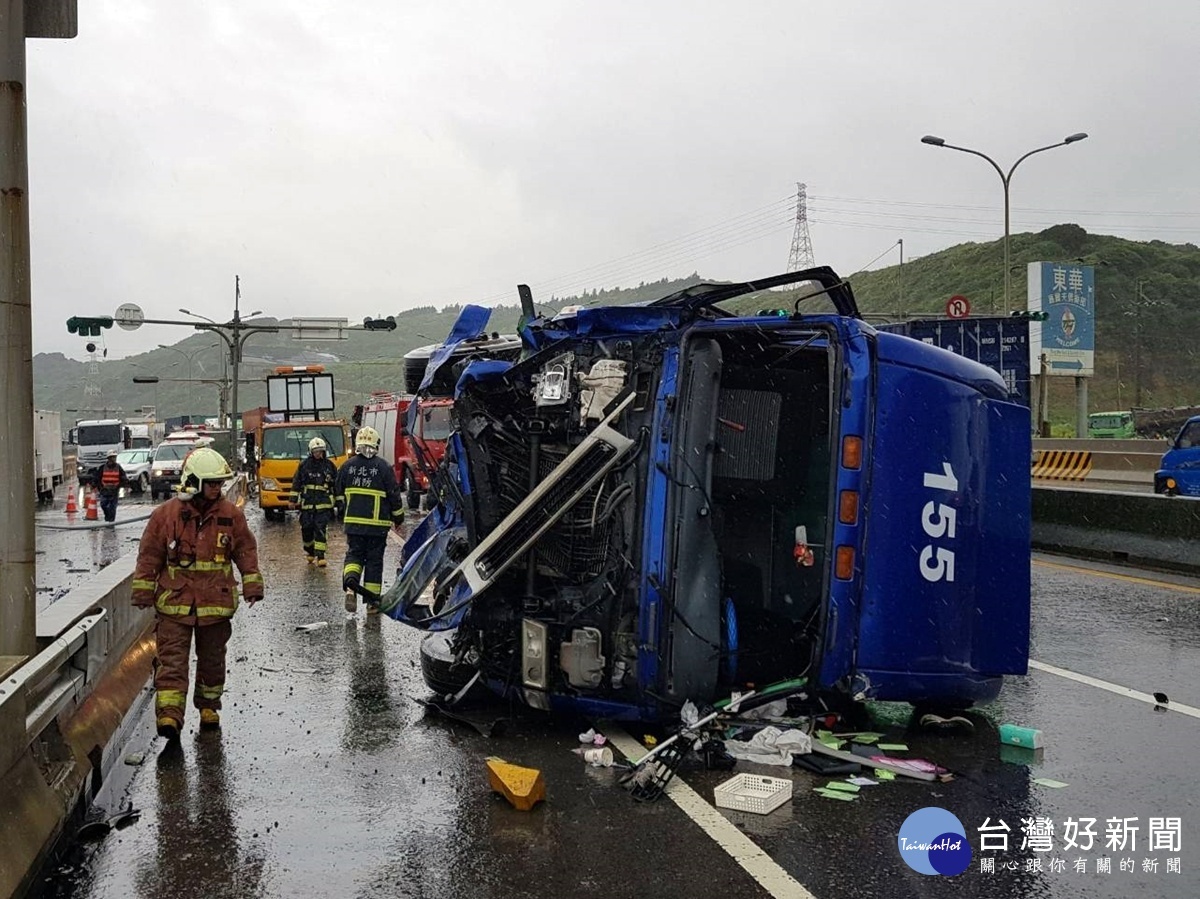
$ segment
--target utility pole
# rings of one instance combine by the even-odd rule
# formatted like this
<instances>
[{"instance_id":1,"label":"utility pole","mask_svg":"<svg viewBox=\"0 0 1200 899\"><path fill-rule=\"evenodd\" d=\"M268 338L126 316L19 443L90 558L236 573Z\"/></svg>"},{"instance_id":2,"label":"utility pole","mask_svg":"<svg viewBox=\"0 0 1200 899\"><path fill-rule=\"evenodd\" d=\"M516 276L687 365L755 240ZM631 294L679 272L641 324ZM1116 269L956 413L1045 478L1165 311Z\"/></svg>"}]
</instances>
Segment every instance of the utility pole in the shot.
<instances>
[{"instance_id":1,"label":"utility pole","mask_svg":"<svg viewBox=\"0 0 1200 899\"><path fill-rule=\"evenodd\" d=\"M48 0L38 3L21 0L0 0L0 229L0 368L0 394L4 399L0 431L0 479L9 493L0 510L0 657L28 657L36 653L36 577L34 512L32 328L31 302L26 94L26 37L73 38L77 31L77 12L74 0ZM9 668L0 658L0 671Z\"/></svg>"},{"instance_id":2,"label":"utility pole","mask_svg":"<svg viewBox=\"0 0 1200 899\"><path fill-rule=\"evenodd\" d=\"M1163 304L1159 301L1147 299L1144 294L1143 285L1146 279L1138 279L1135 283L1135 298L1124 314L1133 318L1134 348L1134 400L1133 407L1139 409L1142 405L1142 363L1144 312L1149 309Z\"/></svg>"}]
</instances>

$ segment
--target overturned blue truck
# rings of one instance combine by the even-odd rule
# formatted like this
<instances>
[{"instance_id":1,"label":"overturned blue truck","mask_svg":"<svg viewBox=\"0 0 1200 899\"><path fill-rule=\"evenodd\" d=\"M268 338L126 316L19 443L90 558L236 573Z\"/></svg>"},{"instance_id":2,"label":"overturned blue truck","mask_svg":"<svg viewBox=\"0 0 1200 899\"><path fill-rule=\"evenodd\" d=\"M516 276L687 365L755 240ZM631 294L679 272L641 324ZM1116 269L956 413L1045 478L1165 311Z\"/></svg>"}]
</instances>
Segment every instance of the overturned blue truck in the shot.
<instances>
[{"instance_id":1,"label":"overturned blue truck","mask_svg":"<svg viewBox=\"0 0 1200 899\"><path fill-rule=\"evenodd\" d=\"M550 318L537 317L525 290L521 359L505 362L462 352L485 328L488 311L468 306L425 374L429 383L443 364L457 365L453 436L435 481L439 502L406 543L402 571L380 603L387 616L440 636L442 673L475 674L493 691L537 708L629 720L669 718L684 701L710 702L732 690L786 680L850 700L883 699L959 708L994 699L1005 674L1025 674L1029 644L1030 422L1028 409L1012 400L1001 377L980 364L905 336L879 332L861 319L849 284L824 267L743 283L697 285L646 305L584 309ZM779 301L781 286L795 291L793 309L747 314L730 309Z\"/></svg>"}]
</instances>

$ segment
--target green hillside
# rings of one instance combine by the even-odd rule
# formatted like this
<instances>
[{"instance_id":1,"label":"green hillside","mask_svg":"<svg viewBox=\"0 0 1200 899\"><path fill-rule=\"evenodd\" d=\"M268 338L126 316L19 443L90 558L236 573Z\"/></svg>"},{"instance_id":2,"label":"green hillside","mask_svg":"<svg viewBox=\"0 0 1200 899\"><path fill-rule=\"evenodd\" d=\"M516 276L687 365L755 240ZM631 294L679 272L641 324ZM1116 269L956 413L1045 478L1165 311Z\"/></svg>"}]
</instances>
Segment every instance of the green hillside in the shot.
<instances>
[{"instance_id":1,"label":"green hillside","mask_svg":"<svg viewBox=\"0 0 1200 899\"><path fill-rule=\"evenodd\" d=\"M1077 262L1094 265L1097 291L1096 372L1088 387L1091 411L1132 407L1139 404L1150 407L1200 403L1200 249L1193 244L1173 245L1158 241L1142 242L1089 233L1075 224L1061 224L1036 234L1013 234L1011 241L1013 308L1025 308L1027 262ZM905 263L901 282L898 266L855 275L852 284L864 312L896 313L899 309L901 285L906 313L942 314L946 299L955 294L967 295L976 314L1001 313L1003 300L1003 241L963 244ZM1057 422L1073 421L1073 378L1052 378L1051 417Z\"/></svg>"},{"instance_id":2,"label":"green hillside","mask_svg":"<svg viewBox=\"0 0 1200 899\"><path fill-rule=\"evenodd\" d=\"M1139 403L1148 407L1200 403L1200 247L1089 234L1077 225L1063 224L1035 234L1015 234L1011 239L1013 308L1025 308L1025 264L1035 260L1095 265L1097 296L1097 366L1089 387L1091 410L1129 408ZM63 411L65 420L83 416L67 410L113 408L129 413L142 406L157 405L161 416L217 413L217 386L188 379L221 378L221 354L215 337L199 331L176 344L176 350L159 349L124 360L100 362L91 383L100 385L100 395L85 395L87 365L54 353L34 357L36 406ZM323 360L315 354L331 353L341 360L325 365L335 376L341 414L376 390L399 390L402 385L402 356L413 348L441 340L448 332L460 308L429 306L394 313L399 327L393 332L356 332L343 341L298 341L285 334L256 334L246 342L242 381L238 404L247 409L265 402L264 376L273 365ZM1003 303L1003 248L1000 242L964 243L896 266L848 275L864 314L891 318L941 315L947 298L958 293L970 298L974 314L1001 314ZM535 298L544 312L570 304L623 304L657 298L703 280L695 274L686 279L657 281L629 289L594 290L570 297ZM1073 378L1052 378L1051 419L1062 427L1073 420ZM519 317L519 305L515 302L494 308L489 329L512 332ZM765 305L790 306L790 293L779 292L767 304L762 297L748 298L738 307L747 312ZM149 374L165 379L156 385L135 385L131 377Z\"/></svg>"}]
</instances>

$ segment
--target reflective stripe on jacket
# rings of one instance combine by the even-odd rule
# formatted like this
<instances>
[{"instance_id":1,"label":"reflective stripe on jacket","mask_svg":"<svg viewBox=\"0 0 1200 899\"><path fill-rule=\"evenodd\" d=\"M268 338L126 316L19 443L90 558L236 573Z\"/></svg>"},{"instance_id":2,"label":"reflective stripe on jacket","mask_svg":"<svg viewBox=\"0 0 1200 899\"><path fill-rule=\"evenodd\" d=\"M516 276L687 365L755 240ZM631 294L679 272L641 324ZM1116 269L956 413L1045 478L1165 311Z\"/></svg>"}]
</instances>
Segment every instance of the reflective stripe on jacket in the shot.
<instances>
[{"instance_id":1,"label":"reflective stripe on jacket","mask_svg":"<svg viewBox=\"0 0 1200 899\"><path fill-rule=\"evenodd\" d=\"M121 483L128 481L124 476L124 470L115 462L111 467L106 463L97 469L93 478L103 496L114 496L118 494Z\"/></svg>"},{"instance_id":2,"label":"reflective stripe on jacket","mask_svg":"<svg viewBox=\"0 0 1200 899\"><path fill-rule=\"evenodd\" d=\"M311 455L300 464L292 485L292 490L299 495L299 508L303 511L332 511L334 505L332 493L337 475L337 468L329 458L317 459Z\"/></svg>"},{"instance_id":3,"label":"reflective stripe on jacket","mask_svg":"<svg viewBox=\"0 0 1200 899\"><path fill-rule=\"evenodd\" d=\"M239 603L234 567L240 571L242 593L248 598L262 598L264 587L258 564L256 542L241 510L225 499L220 499L202 513L197 512L194 502L175 498L155 509L142 535L132 586L133 602L152 603L160 613L190 623L203 625L232 617Z\"/></svg>"},{"instance_id":4,"label":"reflective stripe on jacket","mask_svg":"<svg viewBox=\"0 0 1200 899\"><path fill-rule=\"evenodd\" d=\"M346 505L343 519L344 531L348 534L377 534L403 522L404 514L402 493L391 466L377 456L370 459L355 454L338 471L335 491L337 499Z\"/></svg>"}]
</instances>

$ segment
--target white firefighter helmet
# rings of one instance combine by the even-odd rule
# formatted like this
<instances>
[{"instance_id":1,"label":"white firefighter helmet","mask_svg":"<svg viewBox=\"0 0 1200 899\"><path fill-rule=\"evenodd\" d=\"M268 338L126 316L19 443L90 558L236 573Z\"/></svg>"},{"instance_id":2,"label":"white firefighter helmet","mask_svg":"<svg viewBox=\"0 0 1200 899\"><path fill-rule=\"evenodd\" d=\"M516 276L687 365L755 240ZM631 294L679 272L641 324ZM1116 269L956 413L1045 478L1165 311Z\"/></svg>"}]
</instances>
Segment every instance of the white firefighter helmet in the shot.
<instances>
[{"instance_id":1,"label":"white firefighter helmet","mask_svg":"<svg viewBox=\"0 0 1200 899\"><path fill-rule=\"evenodd\" d=\"M185 459L181 471L181 481L179 487L179 496L185 500L200 492L205 482L212 481L224 481L233 477L233 473L224 457L218 452L208 447L198 447L190 452Z\"/></svg>"},{"instance_id":2,"label":"white firefighter helmet","mask_svg":"<svg viewBox=\"0 0 1200 899\"><path fill-rule=\"evenodd\" d=\"M318 451L327 451L327 444L320 436L310 439L308 446L310 453Z\"/></svg>"},{"instance_id":3,"label":"white firefighter helmet","mask_svg":"<svg viewBox=\"0 0 1200 899\"><path fill-rule=\"evenodd\" d=\"M366 426L359 429L356 434L355 441L355 448L358 453L368 457L375 455L380 445L380 435L375 429L369 426Z\"/></svg>"}]
</instances>

